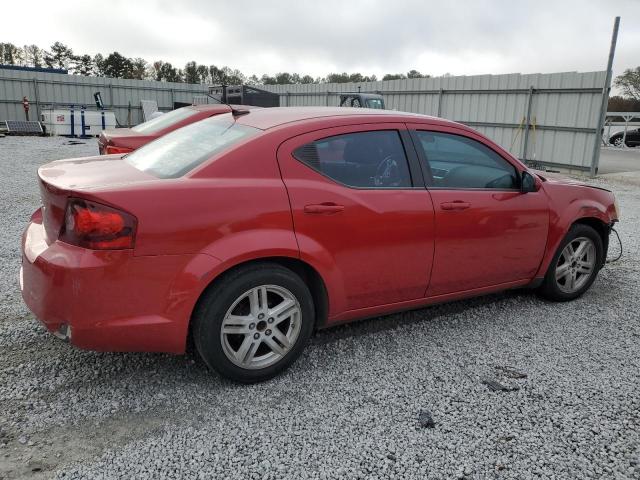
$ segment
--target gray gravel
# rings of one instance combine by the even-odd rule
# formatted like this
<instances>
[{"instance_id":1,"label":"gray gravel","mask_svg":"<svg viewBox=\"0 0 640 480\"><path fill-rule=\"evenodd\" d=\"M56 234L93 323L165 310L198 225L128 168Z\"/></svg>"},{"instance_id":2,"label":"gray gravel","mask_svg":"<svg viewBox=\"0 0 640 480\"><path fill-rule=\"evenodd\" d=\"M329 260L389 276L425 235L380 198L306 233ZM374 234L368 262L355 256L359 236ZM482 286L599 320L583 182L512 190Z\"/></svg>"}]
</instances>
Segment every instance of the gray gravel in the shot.
<instances>
[{"instance_id":1,"label":"gray gravel","mask_svg":"<svg viewBox=\"0 0 640 480\"><path fill-rule=\"evenodd\" d=\"M564 304L547 303L528 292L514 291L370 320L318 333L295 366L279 378L254 386L233 385L209 373L195 358L142 354L108 354L79 351L46 333L21 302L16 281L19 265L19 236L30 215L39 204L35 174L37 166L51 159L91 154L97 150L94 139L72 147L59 138L6 138L0 139L1 184L0 228L0 478L279 478L640 478L640 261L640 187L598 181L616 192L624 217L619 229L626 250L622 261L606 267L590 291L580 300ZM492 391L483 380L497 380L508 391ZM423 412L428 412L436 425L429 429ZM518 377L507 366L527 376Z\"/></svg>"}]
</instances>

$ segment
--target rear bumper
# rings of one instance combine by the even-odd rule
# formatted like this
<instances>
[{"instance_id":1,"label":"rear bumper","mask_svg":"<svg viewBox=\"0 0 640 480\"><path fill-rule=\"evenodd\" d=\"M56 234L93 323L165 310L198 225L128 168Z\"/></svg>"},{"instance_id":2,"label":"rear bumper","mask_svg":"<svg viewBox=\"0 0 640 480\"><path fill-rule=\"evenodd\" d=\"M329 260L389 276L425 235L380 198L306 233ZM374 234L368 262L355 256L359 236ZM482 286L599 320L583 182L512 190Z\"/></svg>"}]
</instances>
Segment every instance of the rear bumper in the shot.
<instances>
[{"instance_id":1,"label":"rear bumper","mask_svg":"<svg viewBox=\"0 0 640 480\"><path fill-rule=\"evenodd\" d=\"M185 283L178 281L193 255L142 256L136 258L131 250L96 251L77 247L57 241L49 245L45 242L44 229L37 216L29 225L24 234L22 244L22 265L20 273L20 285L23 298L29 308L48 330L68 339L72 344L82 348L101 351L134 351L184 353L189 319L193 305L192 292L185 291Z\"/></svg>"}]
</instances>

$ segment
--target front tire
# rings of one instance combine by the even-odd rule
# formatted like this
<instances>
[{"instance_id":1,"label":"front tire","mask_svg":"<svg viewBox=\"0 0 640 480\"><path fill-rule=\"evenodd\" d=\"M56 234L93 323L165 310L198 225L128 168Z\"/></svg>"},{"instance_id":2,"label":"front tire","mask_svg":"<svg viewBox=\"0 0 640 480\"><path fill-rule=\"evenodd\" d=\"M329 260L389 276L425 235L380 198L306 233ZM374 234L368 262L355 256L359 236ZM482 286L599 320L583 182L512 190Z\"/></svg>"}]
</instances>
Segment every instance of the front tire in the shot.
<instances>
[{"instance_id":1,"label":"front tire","mask_svg":"<svg viewBox=\"0 0 640 480\"><path fill-rule=\"evenodd\" d=\"M586 292L595 280L597 274L603 263L604 248L602 239L596 230L587 225L575 224L571 228L561 243L549 267L542 285L539 290L540 295L552 301L568 301L579 297Z\"/></svg>"},{"instance_id":2,"label":"front tire","mask_svg":"<svg viewBox=\"0 0 640 480\"><path fill-rule=\"evenodd\" d=\"M291 365L301 353L312 333L315 319L313 301L309 289L297 274L273 262L242 267L224 276L205 292L194 314L193 337L196 348L206 364L226 378L243 383L259 382L273 377Z\"/></svg>"}]
</instances>

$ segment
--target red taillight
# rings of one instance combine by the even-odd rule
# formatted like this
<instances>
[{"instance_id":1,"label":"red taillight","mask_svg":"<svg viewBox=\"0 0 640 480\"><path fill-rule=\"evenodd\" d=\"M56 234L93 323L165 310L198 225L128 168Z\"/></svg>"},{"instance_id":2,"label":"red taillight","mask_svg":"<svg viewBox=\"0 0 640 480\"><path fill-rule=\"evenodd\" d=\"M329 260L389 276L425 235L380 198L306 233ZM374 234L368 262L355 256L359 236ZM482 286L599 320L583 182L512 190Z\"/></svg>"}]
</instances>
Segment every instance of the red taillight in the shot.
<instances>
[{"instance_id":1,"label":"red taillight","mask_svg":"<svg viewBox=\"0 0 640 480\"><path fill-rule=\"evenodd\" d=\"M86 248L101 250L133 248L137 222L136 218L130 214L108 206L82 199L70 198L67 203L64 224L59 239L70 244Z\"/></svg>"},{"instance_id":2,"label":"red taillight","mask_svg":"<svg viewBox=\"0 0 640 480\"><path fill-rule=\"evenodd\" d=\"M121 147L109 145L107 145L105 149L105 154L120 154L129 153L134 150L133 149L125 147Z\"/></svg>"}]
</instances>

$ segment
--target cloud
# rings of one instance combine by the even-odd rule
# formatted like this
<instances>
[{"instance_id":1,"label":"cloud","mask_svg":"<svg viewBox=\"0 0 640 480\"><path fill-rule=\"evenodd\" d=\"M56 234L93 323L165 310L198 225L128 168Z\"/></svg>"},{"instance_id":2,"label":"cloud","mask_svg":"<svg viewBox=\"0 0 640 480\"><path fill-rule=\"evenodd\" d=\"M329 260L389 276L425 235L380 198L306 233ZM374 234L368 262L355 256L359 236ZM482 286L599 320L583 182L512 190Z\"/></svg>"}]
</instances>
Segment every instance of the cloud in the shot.
<instances>
[{"instance_id":1,"label":"cloud","mask_svg":"<svg viewBox=\"0 0 640 480\"><path fill-rule=\"evenodd\" d=\"M633 0L614 1L584 0L523 2L511 0L444 1L392 0L257 1L163 0L113 1L70 0L65 2L33 1L28 29L18 21L4 21L0 40L19 44L35 43L45 47L58 40L71 45L77 53L118 52L130 57L142 57L150 61L162 59L179 66L191 60L206 64L227 65L249 74L275 73L281 71L294 71L319 76L338 71L372 73L405 72L413 68L432 75L603 70L606 66L613 16L622 15L621 31L615 66L617 72L637 66L640 52L640 2ZM4 18L20 18L23 13L21 5L11 2L3 7Z\"/></svg>"}]
</instances>

